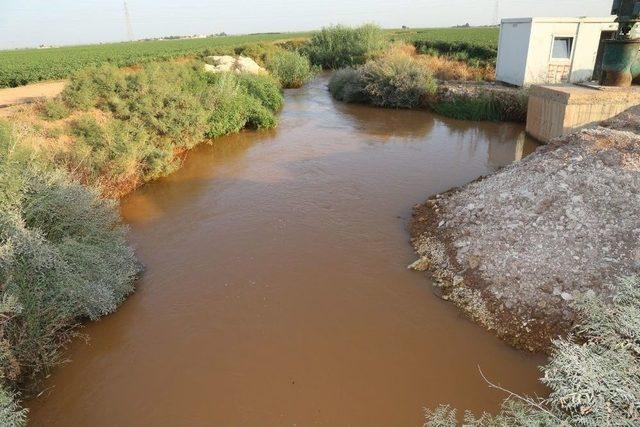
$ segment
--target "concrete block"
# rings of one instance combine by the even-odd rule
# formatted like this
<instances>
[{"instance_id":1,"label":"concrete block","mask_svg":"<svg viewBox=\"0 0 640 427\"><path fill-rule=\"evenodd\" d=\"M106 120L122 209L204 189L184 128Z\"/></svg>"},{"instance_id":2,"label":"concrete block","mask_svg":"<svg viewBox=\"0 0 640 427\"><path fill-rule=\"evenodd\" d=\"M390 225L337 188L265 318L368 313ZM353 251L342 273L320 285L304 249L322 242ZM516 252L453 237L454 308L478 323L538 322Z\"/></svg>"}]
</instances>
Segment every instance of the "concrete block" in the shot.
<instances>
[{"instance_id":1,"label":"concrete block","mask_svg":"<svg viewBox=\"0 0 640 427\"><path fill-rule=\"evenodd\" d=\"M580 129L591 126L610 118L636 105L640 105L640 87L622 88L564 84L562 85L540 85L532 86L529 100L526 130L531 136L545 143L554 138L571 133Z\"/></svg>"}]
</instances>

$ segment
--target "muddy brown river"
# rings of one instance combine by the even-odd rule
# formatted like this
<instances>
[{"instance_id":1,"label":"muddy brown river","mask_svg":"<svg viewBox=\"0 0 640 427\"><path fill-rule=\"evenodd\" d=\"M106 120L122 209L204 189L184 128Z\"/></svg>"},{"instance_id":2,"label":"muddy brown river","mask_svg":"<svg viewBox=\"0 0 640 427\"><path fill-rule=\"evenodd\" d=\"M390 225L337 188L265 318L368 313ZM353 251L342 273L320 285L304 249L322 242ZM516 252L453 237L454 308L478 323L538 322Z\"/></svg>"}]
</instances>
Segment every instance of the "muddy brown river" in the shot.
<instances>
[{"instance_id":1,"label":"muddy brown river","mask_svg":"<svg viewBox=\"0 0 640 427\"><path fill-rule=\"evenodd\" d=\"M478 367L493 381L519 393L545 393L537 381L543 358L514 350L462 316L455 307L437 298L425 276L405 268L415 259L406 229L412 206L431 195L468 182L522 157L533 149L520 125L464 122L441 118L426 112L376 109L333 102L326 90L326 76L301 89L288 91L279 129L271 132L246 132L216 140L213 145L203 145L189 153L181 171L143 187L122 201L122 214L131 227L130 240L147 269L135 292L117 313L82 329L89 341L76 340L67 352L70 363L58 368L46 382L43 395L28 403L32 426L422 426L424 407L432 407L441 402L476 411L496 411L504 394L489 388L479 374Z\"/></svg>"}]
</instances>

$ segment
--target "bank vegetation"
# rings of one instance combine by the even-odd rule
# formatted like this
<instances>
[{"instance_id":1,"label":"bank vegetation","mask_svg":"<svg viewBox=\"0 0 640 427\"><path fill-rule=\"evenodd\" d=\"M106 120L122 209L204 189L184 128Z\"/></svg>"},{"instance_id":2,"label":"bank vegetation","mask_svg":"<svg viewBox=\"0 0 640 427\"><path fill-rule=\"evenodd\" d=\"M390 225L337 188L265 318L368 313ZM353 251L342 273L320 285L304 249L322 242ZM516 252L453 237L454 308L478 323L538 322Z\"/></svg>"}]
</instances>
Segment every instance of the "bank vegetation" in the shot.
<instances>
[{"instance_id":1,"label":"bank vegetation","mask_svg":"<svg viewBox=\"0 0 640 427\"><path fill-rule=\"evenodd\" d=\"M114 311L132 290L141 268L126 241L126 228L120 221L116 199L146 182L171 173L179 167L184 153L199 143L247 128L262 129L275 127L283 101L280 80L274 76L228 73L206 73L201 62L186 63L151 63L132 71L110 66L84 69L73 76L60 97L40 104L20 107L10 121L0 122L0 340L0 426L16 426L25 424L26 412L17 404L18 393L29 395L38 390L38 383L51 369L62 361L62 350L75 333L75 326L86 320L95 320ZM278 68L287 70L289 59L278 61ZM293 71L300 65L296 56Z\"/></svg>"},{"instance_id":2,"label":"bank vegetation","mask_svg":"<svg viewBox=\"0 0 640 427\"><path fill-rule=\"evenodd\" d=\"M385 38L380 28L370 25L358 28L332 27L323 29L322 37L312 37L307 49L314 53L310 58L326 68L337 69L330 81L329 88L333 96L340 101L371 104L376 106L392 108L431 109L445 116L468 120L513 121L525 122L528 98L525 91L494 84L495 69L489 53L480 47L465 43L448 44L450 50L445 50L443 41L440 50L425 47L425 40L412 44L391 42ZM336 54L343 59L332 62L322 58L331 57L337 46L341 47ZM338 44L338 40L350 40L346 43Z\"/></svg>"}]
</instances>

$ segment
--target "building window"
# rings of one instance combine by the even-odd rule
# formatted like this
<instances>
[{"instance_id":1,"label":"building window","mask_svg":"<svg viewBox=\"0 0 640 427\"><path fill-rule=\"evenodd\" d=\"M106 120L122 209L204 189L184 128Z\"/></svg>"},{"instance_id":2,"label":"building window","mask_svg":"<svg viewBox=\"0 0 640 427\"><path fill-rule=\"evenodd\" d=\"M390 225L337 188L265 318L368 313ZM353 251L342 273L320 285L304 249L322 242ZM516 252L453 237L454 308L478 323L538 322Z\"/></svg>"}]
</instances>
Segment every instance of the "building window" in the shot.
<instances>
[{"instance_id":1,"label":"building window","mask_svg":"<svg viewBox=\"0 0 640 427\"><path fill-rule=\"evenodd\" d=\"M571 59L571 55L574 41L573 37L554 37L553 44L552 54L552 58L555 59L567 60Z\"/></svg>"}]
</instances>

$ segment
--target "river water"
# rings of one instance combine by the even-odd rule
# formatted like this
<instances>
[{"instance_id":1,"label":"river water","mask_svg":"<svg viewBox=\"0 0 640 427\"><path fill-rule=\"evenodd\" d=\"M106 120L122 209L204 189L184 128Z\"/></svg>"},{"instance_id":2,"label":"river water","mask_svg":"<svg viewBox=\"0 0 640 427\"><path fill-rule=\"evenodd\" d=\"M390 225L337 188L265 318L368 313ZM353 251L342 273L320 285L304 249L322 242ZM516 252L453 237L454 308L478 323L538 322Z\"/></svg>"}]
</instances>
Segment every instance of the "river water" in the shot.
<instances>
[{"instance_id":1,"label":"river water","mask_svg":"<svg viewBox=\"0 0 640 427\"><path fill-rule=\"evenodd\" d=\"M136 291L117 313L82 329L89 341L76 340L68 351L70 363L59 368L46 380L43 396L28 402L32 426L422 426L424 408L446 402L460 408L495 411L504 395L489 388L479 374L479 368L493 381L520 393L545 393L537 381L543 358L514 350L463 317L455 307L437 298L425 276L405 268L415 259L406 229L412 206L431 195L468 182L532 151L521 125L461 122L418 111L386 110L333 102L326 90L326 76L300 89L287 91L279 129L267 132L246 132L216 140L213 145L203 145L189 153L181 171L143 187L122 201L122 214L131 227L130 240L147 269Z\"/></svg>"}]
</instances>

